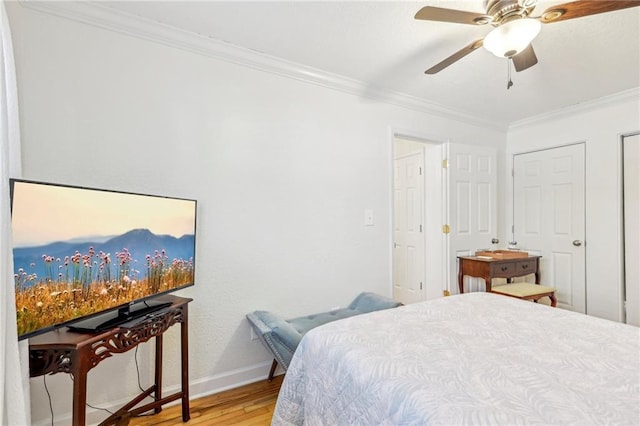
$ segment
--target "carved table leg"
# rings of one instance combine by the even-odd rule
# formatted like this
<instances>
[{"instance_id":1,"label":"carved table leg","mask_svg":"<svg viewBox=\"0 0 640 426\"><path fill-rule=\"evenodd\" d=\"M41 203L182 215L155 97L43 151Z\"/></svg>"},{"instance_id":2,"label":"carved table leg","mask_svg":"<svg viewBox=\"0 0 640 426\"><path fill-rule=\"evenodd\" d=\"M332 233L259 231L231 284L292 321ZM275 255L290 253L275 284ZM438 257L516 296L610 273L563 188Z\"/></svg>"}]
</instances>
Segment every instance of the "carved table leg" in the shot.
<instances>
[{"instance_id":1,"label":"carved table leg","mask_svg":"<svg viewBox=\"0 0 640 426\"><path fill-rule=\"evenodd\" d=\"M184 423L190 420L189 396L188 362L188 322L187 307L185 305L183 319L181 325L181 351L182 373L182 419Z\"/></svg>"},{"instance_id":2,"label":"carved table leg","mask_svg":"<svg viewBox=\"0 0 640 426\"><path fill-rule=\"evenodd\" d=\"M162 368L163 346L163 337L161 334L156 336L155 347L155 385L154 400L159 402L162 398ZM156 414L162 412L162 406L160 405L153 410Z\"/></svg>"},{"instance_id":3,"label":"carved table leg","mask_svg":"<svg viewBox=\"0 0 640 426\"><path fill-rule=\"evenodd\" d=\"M88 366L87 361L83 354L78 353L72 369L73 381L73 426L85 426L86 420L86 394Z\"/></svg>"}]
</instances>

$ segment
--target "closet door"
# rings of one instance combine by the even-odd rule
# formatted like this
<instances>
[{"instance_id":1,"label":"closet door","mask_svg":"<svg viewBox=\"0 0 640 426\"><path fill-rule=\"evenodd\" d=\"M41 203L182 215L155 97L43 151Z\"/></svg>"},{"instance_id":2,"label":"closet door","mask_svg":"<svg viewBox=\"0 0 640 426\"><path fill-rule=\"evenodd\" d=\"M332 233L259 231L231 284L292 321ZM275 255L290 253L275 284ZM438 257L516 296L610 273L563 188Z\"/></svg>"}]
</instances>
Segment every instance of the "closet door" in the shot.
<instances>
[{"instance_id":1,"label":"closet door","mask_svg":"<svg viewBox=\"0 0 640 426\"><path fill-rule=\"evenodd\" d=\"M530 253L542 256L540 267L541 284L555 287L559 307L585 313L586 308L585 229L585 151L584 144L571 145L514 155L514 240L519 248Z\"/></svg>"}]
</instances>

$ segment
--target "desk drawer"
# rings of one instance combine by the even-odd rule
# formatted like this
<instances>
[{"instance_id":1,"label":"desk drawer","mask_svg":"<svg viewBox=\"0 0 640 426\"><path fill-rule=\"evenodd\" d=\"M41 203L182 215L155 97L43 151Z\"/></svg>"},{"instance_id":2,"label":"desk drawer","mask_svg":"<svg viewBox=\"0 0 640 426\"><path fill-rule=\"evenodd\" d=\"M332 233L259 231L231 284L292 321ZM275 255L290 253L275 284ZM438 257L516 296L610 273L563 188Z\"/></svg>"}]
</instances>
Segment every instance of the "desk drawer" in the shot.
<instances>
[{"instance_id":1,"label":"desk drawer","mask_svg":"<svg viewBox=\"0 0 640 426\"><path fill-rule=\"evenodd\" d=\"M532 274L536 272L536 265L537 259L532 259L530 260L526 260L520 261L515 264L515 271L518 276L523 275Z\"/></svg>"},{"instance_id":2,"label":"desk drawer","mask_svg":"<svg viewBox=\"0 0 640 426\"><path fill-rule=\"evenodd\" d=\"M491 277L498 277L509 278L515 276L517 270L516 267L516 263L511 262L509 263L495 263L491 265Z\"/></svg>"}]
</instances>

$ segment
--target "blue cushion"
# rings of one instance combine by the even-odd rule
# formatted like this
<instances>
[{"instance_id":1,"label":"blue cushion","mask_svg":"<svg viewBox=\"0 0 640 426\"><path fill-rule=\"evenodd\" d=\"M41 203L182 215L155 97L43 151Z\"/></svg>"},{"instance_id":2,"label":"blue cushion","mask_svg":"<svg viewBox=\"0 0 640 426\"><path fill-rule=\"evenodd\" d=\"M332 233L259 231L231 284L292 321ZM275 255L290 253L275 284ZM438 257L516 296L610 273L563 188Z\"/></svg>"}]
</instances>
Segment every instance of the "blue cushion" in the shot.
<instances>
[{"instance_id":1,"label":"blue cushion","mask_svg":"<svg viewBox=\"0 0 640 426\"><path fill-rule=\"evenodd\" d=\"M257 311L247 314L247 318L258 335L273 353L276 360L286 371L294 353L303 336L310 330L321 325L337 320L361 314L400 306L401 304L390 299L373 293L363 292L355 298L353 302L346 308L304 316L286 320L268 311Z\"/></svg>"},{"instance_id":2,"label":"blue cushion","mask_svg":"<svg viewBox=\"0 0 640 426\"><path fill-rule=\"evenodd\" d=\"M247 315L247 318L263 341L271 350L278 363L286 369L290 362L294 352L303 336L287 321L267 311L256 311Z\"/></svg>"},{"instance_id":3,"label":"blue cushion","mask_svg":"<svg viewBox=\"0 0 640 426\"><path fill-rule=\"evenodd\" d=\"M365 313L397 307L402 304L391 299L374 293L364 292L359 294L349 306L349 308L358 311L361 313Z\"/></svg>"}]
</instances>

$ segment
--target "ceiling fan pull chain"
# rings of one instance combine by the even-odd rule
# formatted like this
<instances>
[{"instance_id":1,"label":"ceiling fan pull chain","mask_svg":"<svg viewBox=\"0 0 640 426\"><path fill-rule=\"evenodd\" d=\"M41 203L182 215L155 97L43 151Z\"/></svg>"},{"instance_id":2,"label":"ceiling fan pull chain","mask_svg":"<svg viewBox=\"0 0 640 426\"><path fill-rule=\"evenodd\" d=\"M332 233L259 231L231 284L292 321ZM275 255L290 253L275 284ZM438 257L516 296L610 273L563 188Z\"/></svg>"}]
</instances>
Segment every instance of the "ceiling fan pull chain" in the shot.
<instances>
[{"instance_id":1,"label":"ceiling fan pull chain","mask_svg":"<svg viewBox=\"0 0 640 426\"><path fill-rule=\"evenodd\" d=\"M507 90L509 90L513 85L513 83L511 79L511 64L512 58L510 57L508 58L507 59L507 67L508 71L507 73L508 77Z\"/></svg>"}]
</instances>

